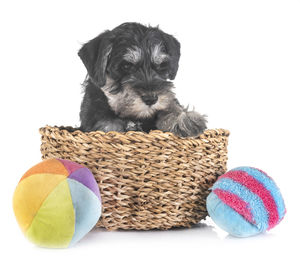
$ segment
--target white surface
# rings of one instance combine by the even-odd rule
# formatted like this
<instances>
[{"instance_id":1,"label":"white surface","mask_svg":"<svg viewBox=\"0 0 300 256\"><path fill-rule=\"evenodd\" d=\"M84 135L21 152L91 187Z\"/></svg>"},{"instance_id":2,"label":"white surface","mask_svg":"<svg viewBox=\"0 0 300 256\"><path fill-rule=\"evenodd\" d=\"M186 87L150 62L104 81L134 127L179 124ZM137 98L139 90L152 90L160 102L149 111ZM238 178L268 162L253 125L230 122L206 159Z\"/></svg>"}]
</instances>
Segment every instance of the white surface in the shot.
<instances>
[{"instance_id":1,"label":"white surface","mask_svg":"<svg viewBox=\"0 0 300 256\"><path fill-rule=\"evenodd\" d=\"M43 255L52 254L54 250L40 249L29 243L23 236L16 223L12 209L12 195L19 179L26 170L40 161L40 139L38 128L45 125L79 125L78 116L82 94L80 84L87 73L76 54L81 45L104 30L113 28L125 21L137 21L145 24L158 25L167 32L176 36L182 44L182 55L178 75L175 81L177 95L183 104L189 104L201 113L208 114L209 128L226 128L230 130L228 168L244 165L256 166L266 171L276 181L282 192L287 206L287 215L280 225L266 234L246 239L235 239L218 229L210 219L195 228L166 231L149 231L145 232L129 231L108 232L103 230L94 230L73 248L66 250L55 250L55 254L64 255L71 252L73 256L91 253L102 255L194 255L242 255L286 253L288 249L296 253L299 231L299 138L300 35L300 1L154 1L28 1L1 1L0 6L0 70L1 92L0 96L1 130L1 214L1 238L2 251L10 250L10 255Z\"/></svg>"}]
</instances>

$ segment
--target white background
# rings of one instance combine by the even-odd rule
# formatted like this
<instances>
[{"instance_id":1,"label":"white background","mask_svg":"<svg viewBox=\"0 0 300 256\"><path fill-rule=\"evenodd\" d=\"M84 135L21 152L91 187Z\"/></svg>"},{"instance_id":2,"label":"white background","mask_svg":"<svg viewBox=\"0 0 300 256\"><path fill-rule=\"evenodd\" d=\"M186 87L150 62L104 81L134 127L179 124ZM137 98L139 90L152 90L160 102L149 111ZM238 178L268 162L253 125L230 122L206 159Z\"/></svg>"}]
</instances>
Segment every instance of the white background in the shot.
<instances>
[{"instance_id":1,"label":"white background","mask_svg":"<svg viewBox=\"0 0 300 256\"><path fill-rule=\"evenodd\" d=\"M299 149L300 145L299 132L300 36L300 1L253 0L249 1L168 1L164 0L136 1L61 1L0 1L0 75L1 89L0 93L1 141L1 223L0 234L1 252L8 251L10 255L48 255L53 253L79 255L90 253L106 255L268 255L276 253L299 252L297 244L299 240ZM12 209L12 196L19 179L26 170L40 161L40 139L38 128L45 125L79 125L79 112L82 95L80 85L85 78L86 70L76 54L81 45L104 30L111 29L126 21L135 21L154 26L159 25L165 31L177 37L183 47L178 75L175 81L177 95L182 104L193 106L200 112L208 115L209 128L225 128L230 130L228 168L244 165L256 166L266 171L276 181L282 192L287 206L287 215L280 225L266 234L246 239L236 239L221 231L210 219L191 229L164 231L127 231L109 232L99 229L91 232L73 248L62 250L41 249L28 242L23 236L16 223Z\"/></svg>"}]
</instances>

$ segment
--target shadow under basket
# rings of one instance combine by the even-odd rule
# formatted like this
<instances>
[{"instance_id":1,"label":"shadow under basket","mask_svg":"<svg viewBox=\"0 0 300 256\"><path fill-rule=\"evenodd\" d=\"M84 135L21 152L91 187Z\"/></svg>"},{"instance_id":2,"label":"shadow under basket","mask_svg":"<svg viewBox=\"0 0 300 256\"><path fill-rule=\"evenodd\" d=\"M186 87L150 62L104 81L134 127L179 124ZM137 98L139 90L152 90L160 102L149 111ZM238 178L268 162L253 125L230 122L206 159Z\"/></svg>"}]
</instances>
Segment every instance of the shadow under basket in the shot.
<instances>
[{"instance_id":1,"label":"shadow under basket","mask_svg":"<svg viewBox=\"0 0 300 256\"><path fill-rule=\"evenodd\" d=\"M96 227L103 227L109 230L122 229L148 230L153 229L169 229L173 227L189 227L207 216L206 199L210 191L208 189L214 184L218 177L226 171L227 155L227 146L229 131L222 129L207 130L198 137L190 138L180 138L171 133L156 130L149 133L137 132L129 132L125 133L111 132L106 133L99 131L86 133L70 127L53 127L47 126L39 129L42 139L41 151L43 159L56 158L67 159L86 166L92 171L99 186L102 199L102 215Z\"/></svg>"}]
</instances>

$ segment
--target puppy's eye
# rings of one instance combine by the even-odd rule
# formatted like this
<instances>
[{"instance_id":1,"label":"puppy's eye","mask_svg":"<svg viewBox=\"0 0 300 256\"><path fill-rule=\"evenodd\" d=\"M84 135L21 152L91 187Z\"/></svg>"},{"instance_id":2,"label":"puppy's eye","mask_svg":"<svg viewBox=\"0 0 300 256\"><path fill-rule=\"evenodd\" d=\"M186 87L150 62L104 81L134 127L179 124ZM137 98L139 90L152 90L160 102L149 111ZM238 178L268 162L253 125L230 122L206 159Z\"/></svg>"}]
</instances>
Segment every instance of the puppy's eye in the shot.
<instances>
[{"instance_id":1,"label":"puppy's eye","mask_svg":"<svg viewBox=\"0 0 300 256\"><path fill-rule=\"evenodd\" d=\"M122 63L121 63L120 67L123 71L128 72L133 69L134 65L132 63L128 62L124 62Z\"/></svg>"}]
</instances>

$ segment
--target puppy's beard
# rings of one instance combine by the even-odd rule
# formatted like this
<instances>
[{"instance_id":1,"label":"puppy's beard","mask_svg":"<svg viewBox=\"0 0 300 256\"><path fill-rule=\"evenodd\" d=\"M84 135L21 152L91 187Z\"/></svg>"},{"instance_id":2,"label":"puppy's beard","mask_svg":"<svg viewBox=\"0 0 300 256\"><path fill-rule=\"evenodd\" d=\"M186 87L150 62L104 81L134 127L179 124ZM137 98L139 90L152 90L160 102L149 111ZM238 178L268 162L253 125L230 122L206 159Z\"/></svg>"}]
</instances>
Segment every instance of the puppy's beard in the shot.
<instances>
[{"instance_id":1,"label":"puppy's beard","mask_svg":"<svg viewBox=\"0 0 300 256\"><path fill-rule=\"evenodd\" d=\"M160 110L166 109L174 98L173 92L169 91L162 94L158 95L158 99L156 103L150 106L145 104L141 98L132 88L129 83L122 86L123 90L115 94L111 92L113 88L115 82L112 78L107 78L106 84L101 88L108 100L108 102L113 111L121 118L127 118L144 119L153 117L156 112Z\"/></svg>"}]
</instances>

